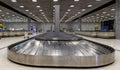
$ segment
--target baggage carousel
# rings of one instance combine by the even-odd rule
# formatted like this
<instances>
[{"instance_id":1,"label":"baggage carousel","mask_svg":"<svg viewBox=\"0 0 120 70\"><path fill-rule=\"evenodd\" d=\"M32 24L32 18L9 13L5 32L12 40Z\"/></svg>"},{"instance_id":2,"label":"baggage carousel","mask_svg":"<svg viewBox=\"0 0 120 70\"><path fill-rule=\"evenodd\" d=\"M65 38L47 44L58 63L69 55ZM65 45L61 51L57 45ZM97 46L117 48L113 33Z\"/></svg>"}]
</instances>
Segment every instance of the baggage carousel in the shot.
<instances>
[{"instance_id":1,"label":"baggage carousel","mask_svg":"<svg viewBox=\"0 0 120 70\"><path fill-rule=\"evenodd\" d=\"M8 47L8 59L16 63L17 63L30 66L41 66L64 67L95 67L99 67L111 64L113 63L115 59L114 58L114 54L115 50L112 48L108 46L97 43L90 41L84 39L71 34L67 34L62 32L57 33L53 32L49 32L44 34L36 36L36 37L29 39L13 44Z\"/></svg>"}]
</instances>

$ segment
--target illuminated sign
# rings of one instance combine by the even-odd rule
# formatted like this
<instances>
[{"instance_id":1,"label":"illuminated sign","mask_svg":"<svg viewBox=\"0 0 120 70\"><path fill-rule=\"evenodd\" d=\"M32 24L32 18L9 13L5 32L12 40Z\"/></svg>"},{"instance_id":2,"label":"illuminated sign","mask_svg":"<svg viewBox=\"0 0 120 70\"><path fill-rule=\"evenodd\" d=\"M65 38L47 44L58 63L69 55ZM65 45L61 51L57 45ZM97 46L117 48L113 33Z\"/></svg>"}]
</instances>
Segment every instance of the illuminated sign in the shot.
<instances>
[{"instance_id":1,"label":"illuminated sign","mask_svg":"<svg viewBox=\"0 0 120 70\"><path fill-rule=\"evenodd\" d=\"M0 28L4 26L2 25L4 24L0 23Z\"/></svg>"}]
</instances>

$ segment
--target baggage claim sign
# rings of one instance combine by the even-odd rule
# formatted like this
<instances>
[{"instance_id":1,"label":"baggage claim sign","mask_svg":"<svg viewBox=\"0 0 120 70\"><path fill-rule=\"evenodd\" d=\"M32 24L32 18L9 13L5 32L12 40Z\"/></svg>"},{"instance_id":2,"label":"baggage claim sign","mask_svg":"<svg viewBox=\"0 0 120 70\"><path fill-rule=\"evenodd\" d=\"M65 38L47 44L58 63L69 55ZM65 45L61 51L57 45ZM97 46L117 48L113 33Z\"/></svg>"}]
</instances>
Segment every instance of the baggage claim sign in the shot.
<instances>
[{"instance_id":1,"label":"baggage claim sign","mask_svg":"<svg viewBox=\"0 0 120 70\"><path fill-rule=\"evenodd\" d=\"M0 22L0 28L4 27L3 26L2 22L1 24Z\"/></svg>"}]
</instances>

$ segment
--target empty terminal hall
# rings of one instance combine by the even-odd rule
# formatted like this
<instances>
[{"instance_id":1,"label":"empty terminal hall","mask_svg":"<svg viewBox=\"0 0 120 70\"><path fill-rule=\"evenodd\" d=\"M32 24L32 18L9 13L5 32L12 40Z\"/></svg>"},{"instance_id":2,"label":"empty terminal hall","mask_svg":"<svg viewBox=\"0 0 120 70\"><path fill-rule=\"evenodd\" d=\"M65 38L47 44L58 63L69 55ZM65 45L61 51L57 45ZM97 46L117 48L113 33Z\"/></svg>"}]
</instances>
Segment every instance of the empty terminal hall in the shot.
<instances>
[{"instance_id":1,"label":"empty terminal hall","mask_svg":"<svg viewBox=\"0 0 120 70\"><path fill-rule=\"evenodd\" d=\"M120 13L120 0L0 0L0 70L119 70L120 68Z\"/></svg>"}]
</instances>

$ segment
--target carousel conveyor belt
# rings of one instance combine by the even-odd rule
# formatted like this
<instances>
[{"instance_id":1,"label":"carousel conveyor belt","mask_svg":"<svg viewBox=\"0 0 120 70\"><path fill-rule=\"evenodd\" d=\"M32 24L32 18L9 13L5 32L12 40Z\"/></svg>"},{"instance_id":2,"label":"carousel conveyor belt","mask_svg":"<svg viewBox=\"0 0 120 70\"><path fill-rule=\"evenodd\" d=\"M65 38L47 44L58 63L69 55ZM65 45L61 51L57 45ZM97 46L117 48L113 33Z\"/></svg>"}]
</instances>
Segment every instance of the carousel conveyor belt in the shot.
<instances>
[{"instance_id":1,"label":"carousel conveyor belt","mask_svg":"<svg viewBox=\"0 0 120 70\"><path fill-rule=\"evenodd\" d=\"M110 64L114 62L114 49L110 48L112 47L107 47L99 45L100 44L95 44L91 42L85 40L75 41L38 41L34 39L33 39L22 43L18 44L13 47L9 48L8 54L8 58L13 61L21 64L33 66L55 66L60 67L58 66L69 67L96 67L105 65Z\"/></svg>"},{"instance_id":2,"label":"carousel conveyor belt","mask_svg":"<svg viewBox=\"0 0 120 70\"><path fill-rule=\"evenodd\" d=\"M42 41L30 40L30 41L23 43L12 48L11 50L16 51L17 53L29 55L53 55L52 53L54 53L54 55L56 54L60 56L65 55L69 55L78 56L76 55L81 56L87 56L94 55L107 54L111 52L112 51L110 51L106 48L102 47L98 45L96 45L86 41L82 41L84 40L78 42L76 41L71 42L59 41L58 42L52 41ZM78 54L76 53L79 52ZM18 47L19 45L19 49Z\"/></svg>"},{"instance_id":3,"label":"carousel conveyor belt","mask_svg":"<svg viewBox=\"0 0 120 70\"><path fill-rule=\"evenodd\" d=\"M106 65L110 64L114 62L114 54L115 50L111 47L97 43L80 38L76 37L76 36L63 33L56 34L52 33L47 33L42 35L35 37L37 38L33 38L19 42L9 46L8 49L8 59L14 62L25 65L34 66L46 66L63 67L97 67ZM60 36L62 35L63 37Z\"/></svg>"}]
</instances>

